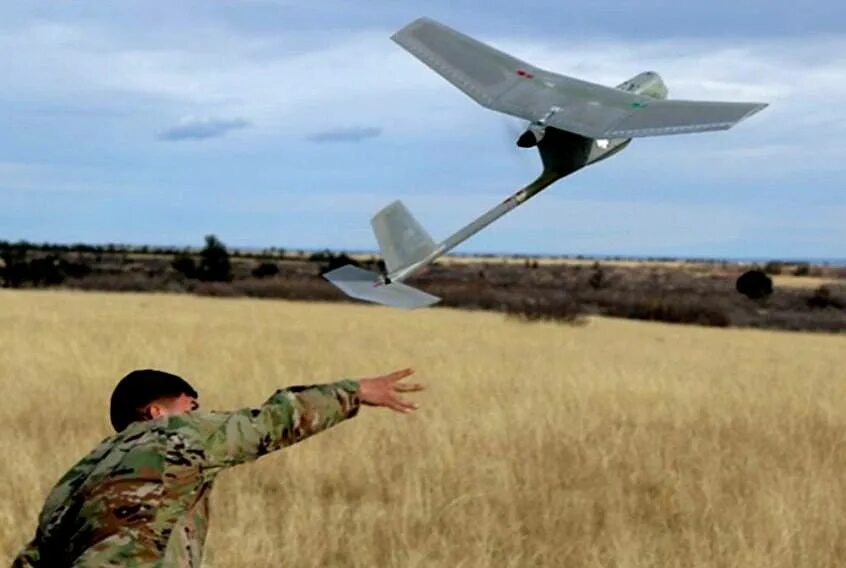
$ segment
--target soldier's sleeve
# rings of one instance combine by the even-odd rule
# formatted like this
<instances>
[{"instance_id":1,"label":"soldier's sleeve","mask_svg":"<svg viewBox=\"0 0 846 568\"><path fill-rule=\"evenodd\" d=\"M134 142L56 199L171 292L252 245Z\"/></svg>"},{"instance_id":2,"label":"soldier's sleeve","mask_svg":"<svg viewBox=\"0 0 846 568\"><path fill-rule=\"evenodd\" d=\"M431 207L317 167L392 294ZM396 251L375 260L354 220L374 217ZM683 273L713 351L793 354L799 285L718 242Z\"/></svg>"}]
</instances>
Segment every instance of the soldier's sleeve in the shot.
<instances>
[{"instance_id":1,"label":"soldier's sleeve","mask_svg":"<svg viewBox=\"0 0 846 568\"><path fill-rule=\"evenodd\" d=\"M40 554L34 540L23 549L13 561L11 568L33 568L39 564Z\"/></svg>"},{"instance_id":2,"label":"soldier's sleeve","mask_svg":"<svg viewBox=\"0 0 846 568\"><path fill-rule=\"evenodd\" d=\"M268 453L296 443L356 415L360 407L357 381L343 380L335 383L319 385L290 387L276 391L264 404L257 408L247 408L225 413L214 413L213 426L203 445L207 467L216 469L251 461Z\"/></svg>"}]
</instances>

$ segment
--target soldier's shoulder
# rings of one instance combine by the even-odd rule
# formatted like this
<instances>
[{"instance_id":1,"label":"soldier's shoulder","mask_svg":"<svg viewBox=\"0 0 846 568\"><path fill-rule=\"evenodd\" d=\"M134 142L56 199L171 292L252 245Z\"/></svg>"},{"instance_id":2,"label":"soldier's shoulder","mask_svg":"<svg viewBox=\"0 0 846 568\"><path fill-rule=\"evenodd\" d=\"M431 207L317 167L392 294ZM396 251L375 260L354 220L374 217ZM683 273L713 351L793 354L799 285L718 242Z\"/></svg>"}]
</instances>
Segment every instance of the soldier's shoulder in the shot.
<instances>
[{"instance_id":1,"label":"soldier's shoulder","mask_svg":"<svg viewBox=\"0 0 846 568\"><path fill-rule=\"evenodd\" d=\"M56 484L56 488L78 485L80 480L87 478L90 474L91 470L99 464L104 457L109 454L115 446L118 436L113 435L104 439L93 449L81 458L73 465L69 468Z\"/></svg>"},{"instance_id":2,"label":"soldier's shoulder","mask_svg":"<svg viewBox=\"0 0 846 568\"><path fill-rule=\"evenodd\" d=\"M188 437L195 437L206 438L223 425L229 416L229 413L210 411L201 411L197 410L181 415L169 416L157 422L154 427L159 429L163 433L181 435Z\"/></svg>"}]
</instances>

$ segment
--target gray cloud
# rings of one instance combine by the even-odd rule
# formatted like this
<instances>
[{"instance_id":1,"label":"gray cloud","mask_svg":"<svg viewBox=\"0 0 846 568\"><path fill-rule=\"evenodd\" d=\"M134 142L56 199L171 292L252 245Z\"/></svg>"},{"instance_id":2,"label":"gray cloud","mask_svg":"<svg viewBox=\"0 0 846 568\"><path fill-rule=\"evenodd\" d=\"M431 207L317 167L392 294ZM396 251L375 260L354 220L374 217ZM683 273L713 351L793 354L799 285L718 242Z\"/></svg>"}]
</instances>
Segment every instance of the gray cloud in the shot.
<instances>
[{"instance_id":1,"label":"gray cloud","mask_svg":"<svg viewBox=\"0 0 846 568\"><path fill-rule=\"evenodd\" d=\"M381 127L350 127L323 131L312 134L307 137L307 140L317 143L350 142L360 142L364 140L377 137L381 135L383 130Z\"/></svg>"},{"instance_id":2,"label":"gray cloud","mask_svg":"<svg viewBox=\"0 0 846 568\"><path fill-rule=\"evenodd\" d=\"M172 141L199 140L224 136L229 131L245 128L249 126L249 122L242 118L204 118L188 117L181 120L179 124L163 131L158 136L159 140Z\"/></svg>"}]
</instances>

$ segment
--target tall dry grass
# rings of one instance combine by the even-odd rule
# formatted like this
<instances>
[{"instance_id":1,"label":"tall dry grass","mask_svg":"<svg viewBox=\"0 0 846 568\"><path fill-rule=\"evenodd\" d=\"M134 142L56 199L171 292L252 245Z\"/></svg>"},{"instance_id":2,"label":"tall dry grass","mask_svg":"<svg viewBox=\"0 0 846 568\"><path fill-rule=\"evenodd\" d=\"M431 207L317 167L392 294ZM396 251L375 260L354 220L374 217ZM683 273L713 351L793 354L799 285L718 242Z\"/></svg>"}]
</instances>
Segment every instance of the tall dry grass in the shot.
<instances>
[{"instance_id":1,"label":"tall dry grass","mask_svg":"<svg viewBox=\"0 0 846 568\"><path fill-rule=\"evenodd\" d=\"M597 319L581 327L514 321L500 315L439 309L408 313L366 306L167 296L5 291L0 294L0 453L3 457L0 490L0 561L7 563L32 532L46 492L66 468L109 432L106 405L114 381L134 367L156 367L183 374L197 386L206 407L228 408L260 402L278 386L371 375L410 365L429 389L418 397L423 409L410 417L372 409L328 432L221 476L213 494L213 520L207 548L208 566L548 566L817 567L846 565L846 445L846 337L700 328Z\"/></svg>"}]
</instances>

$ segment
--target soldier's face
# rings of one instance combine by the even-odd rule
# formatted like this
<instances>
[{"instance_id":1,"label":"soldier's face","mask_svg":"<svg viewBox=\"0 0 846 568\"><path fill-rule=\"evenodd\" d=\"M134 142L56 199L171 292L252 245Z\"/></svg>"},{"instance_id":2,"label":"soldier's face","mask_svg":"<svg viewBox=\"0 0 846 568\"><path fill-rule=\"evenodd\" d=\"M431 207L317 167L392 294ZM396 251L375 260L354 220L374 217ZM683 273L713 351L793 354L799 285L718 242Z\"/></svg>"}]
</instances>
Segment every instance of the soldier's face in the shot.
<instances>
[{"instance_id":1,"label":"soldier's face","mask_svg":"<svg viewBox=\"0 0 846 568\"><path fill-rule=\"evenodd\" d=\"M199 406L197 399L186 394L182 394L177 397L162 398L148 405L147 412L151 419L156 419L163 416L180 415L196 410Z\"/></svg>"},{"instance_id":2,"label":"soldier's face","mask_svg":"<svg viewBox=\"0 0 846 568\"><path fill-rule=\"evenodd\" d=\"M184 414L197 409L199 406L197 399L186 394L182 394L175 399L171 399L171 414Z\"/></svg>"}]
</instances>

